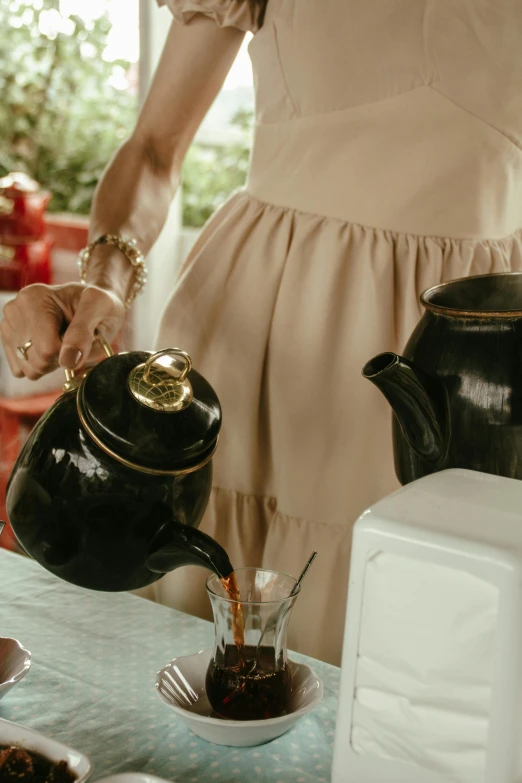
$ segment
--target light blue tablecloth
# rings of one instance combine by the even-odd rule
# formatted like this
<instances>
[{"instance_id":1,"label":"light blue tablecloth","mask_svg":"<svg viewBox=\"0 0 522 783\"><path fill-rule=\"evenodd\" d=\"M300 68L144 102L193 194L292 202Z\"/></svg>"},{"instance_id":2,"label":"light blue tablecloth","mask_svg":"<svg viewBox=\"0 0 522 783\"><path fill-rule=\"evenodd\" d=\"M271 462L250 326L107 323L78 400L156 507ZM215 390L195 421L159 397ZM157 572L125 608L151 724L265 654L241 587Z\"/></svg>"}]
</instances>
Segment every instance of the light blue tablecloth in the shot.
<instances>
[{"instance_id":1,"label":"light blue tablecloth","mask_svg":"<svg viewBox=\"0 0 522 783\"><path fill-rule=\"evenodd\" d=\"M193 735L157 696L154 685L156 672L175 656L192 653L212 645L213 625L128 594L103 594L76 588L51 576L35 562L0 549L0 636L13 636L32 652L32 667L27 676L0 701L0 717L24 724L84 752L94 765L92 781L109 774L126 771L148 772L178 783L329 783L340 669L293 654L292 658L309 662L325 684L325 700L286 735L266 745L250 748L230 748L209 744Z\"/></svg>"}]
</instances>

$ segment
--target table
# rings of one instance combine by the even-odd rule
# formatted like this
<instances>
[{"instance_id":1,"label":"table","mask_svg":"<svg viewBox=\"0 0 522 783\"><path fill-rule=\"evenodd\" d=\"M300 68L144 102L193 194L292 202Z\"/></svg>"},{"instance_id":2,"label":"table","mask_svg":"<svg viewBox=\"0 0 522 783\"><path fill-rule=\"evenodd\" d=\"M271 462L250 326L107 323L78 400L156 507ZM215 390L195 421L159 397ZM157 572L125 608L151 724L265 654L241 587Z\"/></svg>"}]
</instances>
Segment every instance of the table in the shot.
<instances>
[{"instance_id":1,"label":"table","mask_svg":"<svg viewBox=\"0 0 522 783\"><path fill-rule=\"evenodd\" d=\"M193 735L157 696L154 685L156 672L175 656L191 653L213 645L213 625L133 595L97 593L74 587L50 575L34 561L7 550L0 550L0 635L15 637L32 652L32 666L27 676L0 701L0 717L26 725L86 753L93 765L92 782L108 774L126 771L147 772L177 783L329 783L340 669L293 654L292 658L310 663L324 682L325 694L322 703L298 723L289 733L266 745L250 748L231 748L209 744Z\"/></svg>"}]
</instances>

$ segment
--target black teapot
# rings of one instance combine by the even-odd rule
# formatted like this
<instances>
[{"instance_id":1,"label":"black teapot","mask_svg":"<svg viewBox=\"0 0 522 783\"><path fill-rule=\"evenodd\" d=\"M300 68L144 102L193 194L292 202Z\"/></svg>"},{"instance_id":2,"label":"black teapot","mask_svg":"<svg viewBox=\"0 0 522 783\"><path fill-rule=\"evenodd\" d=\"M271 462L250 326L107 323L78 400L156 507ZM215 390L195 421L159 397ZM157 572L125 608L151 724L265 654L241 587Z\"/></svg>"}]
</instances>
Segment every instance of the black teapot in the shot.
<instances>
[{"instance_id":1,"label":"black teapot","mask_svg":"<svg viewBox=\"0 0 522 783\"><path fill-rule=\"evenodd\" d=\"M178 348L151 353L137 351L114 355L106 342L102 341L108 357L79 378L68 372L63 394L39 421L19 455L8 482L6 508L13 531L24 550L48 570L67 581L88 588L109 591L121 591L139 588L154 582L166 572L187 564L202 565L224 578L234 570L226 553L214 540L197 529L210 495L213 457L222 420L219 400L209 383L192 368L190 357Z\"/></svg>"},{"instance_id":2,"label":"black teapot","mask_svg":"<svg viewBox=\"0 0 522 783\"><path fill-rule=\"evenodd\" d=\"M404 484L431 473L448 468L465 468L522 480L522 273L516 272L470 277L435 286L421 296L425 312L408 342L403 357L393 353L380 354L365 365L362 373L381 390L394 409L393 430L395 465L398 479Z\"/></svg>"}]
</instances>

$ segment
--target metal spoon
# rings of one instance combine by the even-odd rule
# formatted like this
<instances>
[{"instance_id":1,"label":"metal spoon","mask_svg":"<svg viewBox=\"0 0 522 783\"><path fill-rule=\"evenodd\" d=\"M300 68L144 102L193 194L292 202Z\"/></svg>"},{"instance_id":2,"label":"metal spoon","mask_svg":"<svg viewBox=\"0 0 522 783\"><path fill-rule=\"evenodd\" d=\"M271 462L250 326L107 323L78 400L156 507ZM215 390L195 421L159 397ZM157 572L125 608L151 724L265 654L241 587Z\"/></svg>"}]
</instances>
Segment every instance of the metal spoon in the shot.
<instances>
[{"instance_id":1,"label":"metal spoon","mask_svg":"<svg viewBox=\"0 0 522 783\"><path fill-rule=\"evenodd\" d=\"M314 551L308 560L291 592L289 597L293 597L297 592L304 577L308 571L314 560L317 555L317 551Z\"/></svg>"},{"instance_id":2,"label":"metal spoon","mask_svg":"<svg viewBox=\"0 0 522 783\"><path fill-rule=\"evenodd\" d=\"M272 631L276 628L279 621L279 613L277 610L268 620L261 634L257 644L255 657L250 670L247 675L248 676L252 674L258 663L258 656L260 647L264 636L267 631ZM314 551L308 560L299 577L288 597L290 598L295 596L299 589L303 579L313 562L318 552ZM291 608L289 605L284 613L288 612Z\"/></svg>"}]
</instances>

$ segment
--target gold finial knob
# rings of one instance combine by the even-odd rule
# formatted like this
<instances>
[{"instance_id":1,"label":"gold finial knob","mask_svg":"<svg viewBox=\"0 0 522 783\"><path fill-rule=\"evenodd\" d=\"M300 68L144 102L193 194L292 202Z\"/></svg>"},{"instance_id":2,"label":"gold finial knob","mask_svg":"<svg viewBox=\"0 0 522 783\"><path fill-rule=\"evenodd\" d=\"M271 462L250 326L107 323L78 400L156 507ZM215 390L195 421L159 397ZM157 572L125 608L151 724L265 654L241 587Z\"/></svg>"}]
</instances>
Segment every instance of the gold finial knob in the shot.
<instances>
[{"instance_id":1,"label":"gold finial knob","mask_svg":"<svg viewBox=\"0 0 522 783\"><path fill-rule=\"evenodd\" d=\"M157 411L170 412L180 411L186 408L192 402L193 396L192 388L187 376L193 366L190 357L186 352L176 348L159 351L152 355L146 362L135 367L130 374L128 380L129 389L134 397L142 404ZM179 359L183 361L183 367L179 370ZM169 362L161 361L162 357L167 357Z\"/></svg>"}]
</instances>

